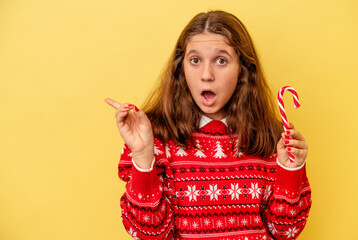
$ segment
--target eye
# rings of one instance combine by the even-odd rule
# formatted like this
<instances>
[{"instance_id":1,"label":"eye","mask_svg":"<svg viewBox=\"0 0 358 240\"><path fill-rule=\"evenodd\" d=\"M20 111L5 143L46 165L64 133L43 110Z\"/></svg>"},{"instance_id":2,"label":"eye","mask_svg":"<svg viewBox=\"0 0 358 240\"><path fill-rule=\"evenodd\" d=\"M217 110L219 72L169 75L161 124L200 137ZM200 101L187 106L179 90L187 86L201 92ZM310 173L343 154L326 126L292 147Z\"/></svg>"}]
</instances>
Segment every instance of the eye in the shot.
<instances>
[{"instance_id":1,"label":"eye","mask_svg":"<svg viewBox=\"0 0 358 240\"><path fill-rule=\"evenodd\" d=\"M227 60L223 58L218 58L216 61L217 64L220 65L225 65L227 62Z\"/></svg>"},{"instance_id":2,"label":"eye","mask_svg":"<svg viewBox=\"0 0 358 240\"><path fill-rule=\"evenodd\" d=\"M199 64L200 63L200 59L196 57L194 57L190 59L190 63L194 64L195 65Z\"/></svg>"}]
</instances>

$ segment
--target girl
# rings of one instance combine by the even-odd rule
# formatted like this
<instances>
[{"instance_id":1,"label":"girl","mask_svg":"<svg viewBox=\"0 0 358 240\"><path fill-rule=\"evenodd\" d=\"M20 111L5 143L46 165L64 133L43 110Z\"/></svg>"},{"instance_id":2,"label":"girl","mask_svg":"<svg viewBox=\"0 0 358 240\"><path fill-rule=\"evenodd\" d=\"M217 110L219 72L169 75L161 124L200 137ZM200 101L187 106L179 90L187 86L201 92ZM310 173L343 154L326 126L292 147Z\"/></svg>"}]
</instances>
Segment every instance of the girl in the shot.
<instances>
[{"instance_id":1,"label":"girl","mask_svg":"<svg viewBox=\"0 0 358 240\"><path fill-rule=\"evenodd\" d=\"M122 217L125 228L134 239L230 239L241 240L274 239L295 239L304 228L311 205L311 193L305 170L305 161L307 154L307 146L303 137L291 124L288 131L284 132L276 114L271 98L271 94L250 36L243 24L234 15L221 11L212 11L196 15L181 33L169 62L161 78L161 84L147 100L142 111L132 104L125 103L121 104L107 97L105 101L118 110L115 114L119 131L125 142L118 168L120 178L127 182L126 192L121 199ZM293 153L295 160L292 164L289 160L289 152ZM288 135L291 139L285 140Z\"/></svg>"}]
</instances>

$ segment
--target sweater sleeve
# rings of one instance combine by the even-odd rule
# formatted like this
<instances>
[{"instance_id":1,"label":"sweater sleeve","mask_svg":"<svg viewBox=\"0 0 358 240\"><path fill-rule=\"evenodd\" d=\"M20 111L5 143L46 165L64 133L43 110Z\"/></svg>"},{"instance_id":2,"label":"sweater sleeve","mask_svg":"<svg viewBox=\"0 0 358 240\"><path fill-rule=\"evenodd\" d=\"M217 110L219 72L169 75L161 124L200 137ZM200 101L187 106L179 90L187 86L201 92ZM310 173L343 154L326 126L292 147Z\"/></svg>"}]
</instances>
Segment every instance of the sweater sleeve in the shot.
<instances>
[{"instance_id":1,"label":"sweater sleeve","mask_svg":"<svg viewBox=\"0 0 358 240\"><path fill-rule=\"evenodd\" d=\"M166 171L168 170L168 160L166 159L164 145L155 138L155 157L152 171L145 172L138 170L132 163L132 157L130 148L125 144L123 148L118 168L118 174L120 179L126 182L126 191L123 195L120 203L122 211L122 220L125 228L130 235L135 239L142 239L146 240L157 239L170 239L173 233L174 223L174 219L171 201L169 192L170 192Z\"/></svg>"},{"instance_id":2,"label":"sweater sleeve","mask_svg":"<svg viewBox=\"0 0 358 240\"><path fill-rule=\"evenodd\" d=\"M288 169L281 166L277 165L277 169L275 183L273 187L273 192L269 199L267 207L263 210L263 218L269 231L275 239L296 239L303 229L306 223L311 205L311 189L306 174L306 167L305 165L301 168L293 170Z\"/></svg>"}]
</instances>

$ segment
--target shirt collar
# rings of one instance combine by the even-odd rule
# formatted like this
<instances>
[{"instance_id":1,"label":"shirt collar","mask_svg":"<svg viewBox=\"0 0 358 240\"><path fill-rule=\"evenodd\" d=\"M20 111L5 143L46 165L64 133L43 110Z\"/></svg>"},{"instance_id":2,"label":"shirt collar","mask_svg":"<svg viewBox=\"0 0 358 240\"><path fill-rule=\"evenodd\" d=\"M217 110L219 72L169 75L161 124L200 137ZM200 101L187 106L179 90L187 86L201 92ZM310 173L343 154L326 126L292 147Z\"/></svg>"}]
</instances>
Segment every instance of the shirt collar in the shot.
<instances>
[{"instance_id":1,"label":"shirt collar","mask_svg":"<svg viewBox=\"0 0 358 240\"><path fill-rule=\"evenodd\" d=\"M214 120L204 115L202 115L200 121L199 128L202 128L203 127L212 121ZM227 127L227 123L226 118L224 118L219 121L223 122Z\"/></svg>"}]
</instances>

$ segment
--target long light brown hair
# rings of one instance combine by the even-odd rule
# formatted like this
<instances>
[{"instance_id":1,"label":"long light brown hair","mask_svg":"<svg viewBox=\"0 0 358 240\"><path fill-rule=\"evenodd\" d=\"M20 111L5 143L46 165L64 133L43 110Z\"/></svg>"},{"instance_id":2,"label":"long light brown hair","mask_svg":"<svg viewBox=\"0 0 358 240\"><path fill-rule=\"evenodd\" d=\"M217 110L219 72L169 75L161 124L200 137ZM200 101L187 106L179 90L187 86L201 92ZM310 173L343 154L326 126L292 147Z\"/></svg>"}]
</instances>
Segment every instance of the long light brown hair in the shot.
<instances>
[{"instance_id":1,"label":"long light brown hair","mask_svg":"<svg viewBox=\"0 0 358 240\"><path fill-rule=\"evenodd\" d=\"M249 155L264 157L272 155L276 150L276 145L283 130L274 109L271 92L264 75L250 35L240 20L232 14L222 11L210 11L206 13L200 13L193 18L183 30L177 42L174 50L160 77L158 86L152 92L147 99L143 107L153 126L154 136L165 142L171 139L183 147L192 144L192 135L199 123L202 112L193 100L186 81L183 66L183 61L188 40L194 35L202 33L211 33L223 35L227 40L228 44L232 46L238 55L240 68L238 83L232 97L224 107L227 113L227 122L231 133L237 134L240 141L240 150Z\"/></svg>"}]
</instances>

